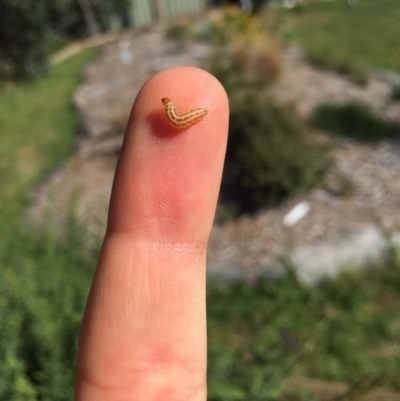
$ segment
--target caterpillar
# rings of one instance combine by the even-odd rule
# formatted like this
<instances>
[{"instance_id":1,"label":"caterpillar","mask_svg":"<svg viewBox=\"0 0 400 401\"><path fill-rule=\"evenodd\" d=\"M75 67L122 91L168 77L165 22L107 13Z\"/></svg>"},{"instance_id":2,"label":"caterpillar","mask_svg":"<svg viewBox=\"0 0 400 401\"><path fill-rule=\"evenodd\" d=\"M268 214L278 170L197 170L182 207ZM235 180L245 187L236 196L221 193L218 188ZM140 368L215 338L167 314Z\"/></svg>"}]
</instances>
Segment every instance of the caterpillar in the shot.
<instances>
[{"instance_id":1,"label":"caterpillar","mask_svg":"<svg viewBox=\"0 0 400 401\"><path fill-rule=\"evenodd\" d=\"M183 129L187 127L204 118L207 114L208 110L204 108L197 108L187 112L183 114L177 114L175 106L173 102L168 98L162 98L162 102L164 106L165 112L166 117L170 125L178 129Z\"/></svg>"}]
</instances>

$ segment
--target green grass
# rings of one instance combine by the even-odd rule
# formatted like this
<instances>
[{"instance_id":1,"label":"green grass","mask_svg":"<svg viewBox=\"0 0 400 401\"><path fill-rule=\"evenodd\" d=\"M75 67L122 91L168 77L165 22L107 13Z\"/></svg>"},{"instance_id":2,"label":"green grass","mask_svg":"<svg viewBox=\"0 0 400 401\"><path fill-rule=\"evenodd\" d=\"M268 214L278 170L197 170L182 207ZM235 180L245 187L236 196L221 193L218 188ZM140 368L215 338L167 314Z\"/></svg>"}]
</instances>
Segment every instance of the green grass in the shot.
<instances>
[{"instance_id":1,"label":"green grass","mask_svg":"<svg viewBox=\"0 0 400 401\"><path fill-rule=\"evenodd\" d=\"M55 236L55 231L49 226L44 235L27 228L14 227L1 239L0 260L1 269L0 294L0 399L12 401L67 401L72 399L78 334L93 272L97 252L91 253L82 250L85 235L72 223L64 232L63 243Z\"/></svg>"},{"instance_id":2,"label":"green grass","mask_svg":"<svg viewBox=\"0 0 400 401\"><path fill-rule=\"evenodd\" d=\"M370 142L377 142L389 139L396 139L400 137L400 126L392 122L384 120L375 114L371 108L363 104L357 103L349 103L340 105L330 104L322 104L315 109L313 113L313 122L319 128L340 136L351 138L358 140Z\"/></svg>"},{"instance_id":3,"label":"green grass","mask_svg":"<svg viewBox=\"0 0 400 401\"><path fill-rule=\"evenodd\" d=\"M400 3L396 0L360 0L357 8L350 8L345 0L336 0L329 2L319 2L301 7L294 11L287 11L286 16L286 30L290 35L290 39L301 45L310 56L312 60L318 60L326 65L346 71L360 73L365 65L389 69L400 73L400 23Z\"/></svg>"},{"instance_id":4,"label":"green grass","mask_svg":"<svg viewBox=\"0 0 400 401\"><path fill-rule=\"evenodd\" d=\"M3 85L0 89L0 187L2 188L0 198L0 225L7 225L11 214L15 217L21 210L21 202L26 196L27 192L37 180L52 168L62 162L73 149L74 139L73 133L77 123L77 114L73 108L71 99L78 82L81 71L87 63L99 51L91 49L55 67L47 77L38 80L15 84Z\"/></svg>"},{"instance_id":5,"label":"green grass","mask_svg":"<svg viewBox=\"0 0 400 401\"><path fill-rule=\"evenodd\" d=\"M54 227L47 227L41 234L33 230L21 217L27 204L29 192L42 176L64 161L73 149L74 133L78 118L71 101L83 68L99 51L92 49L81 54L54 68L50 75L39 80L15 84L4 84L0 89L0 187L0 325L0 399L15 401L31 401L70 400L72 395L77 338L83 309L85 304L97 253L92 254L82 248L83 234L72 222L63 234L62 241L56 237Z\"/></svg>"},{"instance_id":6,"label":"green grass","mask_svg":"<svg viewBox=\"0 0 400 401\"><path fill-rule=\"evenodd\" d=\"M395 101L399 101L400 99L400 84L399 84L392 86L392 99Z\"/></svg>"},{"instance_id":7,"label":"green grass","mask_svg":"<svg viewBox=\"0 0 400 401\"><path fill-rule=\"evenodd\" d=\"M400 300L400 264L395 262L382 269L369 271L363 274L345 274L337 282L327 281L317 288L304 288L291 273L283 281L275 283L262 279L228 285L210 286L208 293L209 371L210 391L210 401L282 399L282 379L289 375L299 375L354 384L358 382L374 382L400 390L400 386L396 378L400 377L400 356L398 349L400 338L399 304Z\"/></svg>"}]
</instances>

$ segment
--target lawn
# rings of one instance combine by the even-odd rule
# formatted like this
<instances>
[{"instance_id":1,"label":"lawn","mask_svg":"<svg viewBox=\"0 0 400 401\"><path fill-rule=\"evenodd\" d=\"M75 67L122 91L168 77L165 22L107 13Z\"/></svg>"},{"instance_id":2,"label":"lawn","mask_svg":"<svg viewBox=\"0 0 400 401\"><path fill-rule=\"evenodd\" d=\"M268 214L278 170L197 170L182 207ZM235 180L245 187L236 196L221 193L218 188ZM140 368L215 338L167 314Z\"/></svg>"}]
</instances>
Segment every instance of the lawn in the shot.
<instances>
[{"instance_id":1,"label":"lawn","mask_svg":"<svg viewBox=\"0 0 400 401\"><path fill-rule=\"evenodd\" d=\"M0 225L4 227L10 224L11 214L15 218L21 210L21 202L26 198L27 192L38 179L51 169L63 161L73 148L74 142L74 132L78 119L77 115L72 105L72 96L77 85L83 68L87 63L98 51L91 49L55 67L47 77L37 80L15 84L11 83L0 86L0 187L2 188L0 198Z\"/></svg>"},{"instance_id":2,"label":"lawn","mask_svg":"<svg viewBox=\"0 0 400 401\"><path fill-rule=\"evenodd\" d=\"M327 2L319 2L297 7L290 11L285 12L285 29L288 39L302 46L312 59L319 60L328 64L339 65L350 64L355 67L367 66L388 69L400 73L400 2L396 0L358 0L358 6L353 8L349 7L347 0L335 0Z\"/></svg>"}]
</instances>

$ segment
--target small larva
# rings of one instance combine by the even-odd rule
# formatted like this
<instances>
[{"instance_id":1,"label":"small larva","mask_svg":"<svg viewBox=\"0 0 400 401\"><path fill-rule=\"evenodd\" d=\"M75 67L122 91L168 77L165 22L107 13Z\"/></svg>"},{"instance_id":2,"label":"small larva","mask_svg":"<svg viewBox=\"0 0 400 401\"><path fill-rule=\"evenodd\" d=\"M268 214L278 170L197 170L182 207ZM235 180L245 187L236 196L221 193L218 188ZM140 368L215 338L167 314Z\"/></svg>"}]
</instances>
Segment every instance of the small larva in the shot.
<instances>
[{"instance_id":1,"label":"small larva","mask_svg":"<svg viewBox=\"0 0 400 401\"><path fill-rule=\"evenodd\" d=\"M162 102L164 106L166 117L170 125L178 129L182 129L187 127L191 125L200 120L206 116L208 112L208 110L204 108L198 108L185 113L181 115L177 114L175 106L173 102L168 98L162 98Z\"/></svg>"}]
</instances>

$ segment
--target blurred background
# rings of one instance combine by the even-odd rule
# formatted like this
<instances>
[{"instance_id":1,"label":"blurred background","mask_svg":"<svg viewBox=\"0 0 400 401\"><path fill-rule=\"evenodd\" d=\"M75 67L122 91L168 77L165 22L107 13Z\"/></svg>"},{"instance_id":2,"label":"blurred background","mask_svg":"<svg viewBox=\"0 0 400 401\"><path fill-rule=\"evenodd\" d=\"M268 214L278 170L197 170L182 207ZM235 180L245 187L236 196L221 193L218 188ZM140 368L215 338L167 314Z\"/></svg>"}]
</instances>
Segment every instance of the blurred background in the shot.
<instances>
[{"instance_id":1,"label":"blurred background","mask_svg":"<svg viewBox=\"0 0 400 401\"><path fill-rule=\"evenodd\" d=\"M208 273L209 401L320 400L400 400L400 0L244 0L240 1L174 0L0 0L0 401L64 401L72 398L78 329L105 228L112 179L131 105L142 84L154 73L180 64L204 67L221 81L230 97L230 134L220 197L208 252Z\"/></svg>"}]
</instances>

